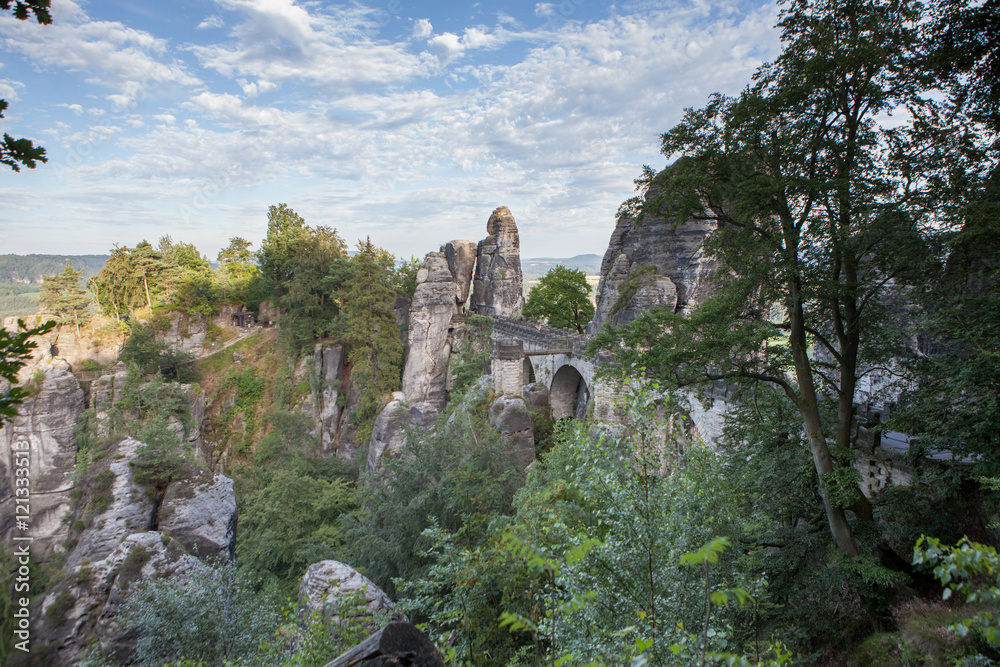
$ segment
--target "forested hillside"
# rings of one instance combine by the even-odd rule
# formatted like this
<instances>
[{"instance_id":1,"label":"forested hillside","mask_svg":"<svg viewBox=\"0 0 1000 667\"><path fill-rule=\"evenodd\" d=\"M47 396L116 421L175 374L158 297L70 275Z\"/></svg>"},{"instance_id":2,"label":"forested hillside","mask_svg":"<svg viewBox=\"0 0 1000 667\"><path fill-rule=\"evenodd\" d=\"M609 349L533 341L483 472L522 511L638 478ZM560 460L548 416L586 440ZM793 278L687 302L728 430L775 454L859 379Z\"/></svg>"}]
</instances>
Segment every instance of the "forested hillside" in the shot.
<instances>
[{"instance_id":1,"label":"forested hillside","mask_svg":"<svg viewBox=\"0 0 1000 667\"><path fill-rule=\"evenodd\" d=\"M38 284L42 282L43 277L59 273L67 262L71 262L77 270L81 271L86 278L93 276L102 268L110 255L51 255L41 254L19 255L7 254L0 256L0 283Z\"/></svg>"},{"instance_id":2,"label":"forested hillside","mask_svg":"<svg viewBox=\"0 0 1000 667\"><path fill-rule=\"evenodd\" d=\"M783 51L734 96L714 95L660 136L666 169L645 168L635 183L640 194L622 204L601 268L595 309L582 265L598 266L586 255L547 268L525 303L519 231L508 207L492 210L481 242L446 241L422 260L396 258L368 237L349 248L335 228L311 225L286 203L268 207L265 239L232 238L213 263L192 243L170 237L115 248L95 275L62 266L40 284L41 308L56 321L27 332L0 332L3 372L0 502L17 507L17 489L30 483L35 521L29 565L12 546L28 524L4 513L3 586L30 581L30 596L0 600L0 656L16 666L320 667L403 614L435 644L442 665L883 666L990 665L1000 659L1000 185L996 3L803 0L778 6ZM34 633L29 651L14 642L22 617Z\"/></svg>"},{"instance_id":3,"label":"forested hillside","mask_svg":"<svg viewBox=\"0 0 1000 667\"><path fill-rule=\"evenodd\" d=\"M12 316L22 317L36 312L42 283L45 276L52 276L62 271L68 261L87 278L96 274L104 265L109 256L105 255L76 255L72 256L54 255L9 255L0 255L0 320Z\"/></svg>"}]
</instances>

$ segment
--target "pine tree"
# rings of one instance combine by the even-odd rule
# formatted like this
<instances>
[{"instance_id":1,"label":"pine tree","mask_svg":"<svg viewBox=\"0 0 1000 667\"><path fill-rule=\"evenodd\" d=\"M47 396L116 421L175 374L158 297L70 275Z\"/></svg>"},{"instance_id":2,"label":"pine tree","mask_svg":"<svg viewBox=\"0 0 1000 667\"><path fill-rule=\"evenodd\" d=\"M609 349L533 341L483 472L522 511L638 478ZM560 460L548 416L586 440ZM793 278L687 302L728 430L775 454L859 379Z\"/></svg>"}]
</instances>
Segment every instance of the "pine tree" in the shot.
<instances>
[{"instance_id":1,"label":"pine tree","mask_svg":"<svg viewBox=\"0 0 1000 667\"><path fill-rule=\"evenodd\" d=\"M345 341L349 348L348 360L351 365L351 380L360 391L360 406L353 420L358 428L358 441L364 443L370 435L375 418L383 403L383 396L400 388L403 347L393 310L396 293L392 285L393 256L384 250L373 245L369 239L358 245L358 254L351 260L351 269L344 294L343 312L345 323Z\"/></svg>"},{"instance_id":2,"label":"pine tree","mask_svg":"<svg viewBox=\"0 0 1000 667\"><path fill-rule=\"evenodd\" d=\"M55 315L59 321L65 321L72 322L76 327L79 336L80 330L80 319L85 315L90 303L90 298L82 285L82 273L74 269L72 263L67 262L62 272L54 276L44 276L40 297L40 303L44 310Z\"/></svg>"}]
</instances>

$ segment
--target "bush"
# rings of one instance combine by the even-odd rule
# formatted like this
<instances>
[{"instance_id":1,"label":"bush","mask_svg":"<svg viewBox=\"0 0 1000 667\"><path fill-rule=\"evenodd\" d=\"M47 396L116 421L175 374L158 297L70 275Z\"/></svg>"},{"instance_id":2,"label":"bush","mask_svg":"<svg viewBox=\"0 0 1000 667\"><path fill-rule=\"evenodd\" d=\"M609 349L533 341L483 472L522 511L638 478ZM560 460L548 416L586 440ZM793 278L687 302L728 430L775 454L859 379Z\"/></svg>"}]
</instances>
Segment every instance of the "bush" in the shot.
<instances>
[{"instance_id":1,"label":"bush","mask_svg":"<svg viewBox=\"0 0 1000 667\"><path fill-rule=\"evenodd\" d=\"M119 622L123 628L138 633L134 657L146 664L160 664L175 660L201 661L210 666L223 665L228 659L249 665L257 664L262 657L261 642L270 638L278 624L277 602L258 592L253 581L229 563L188 572L184 575L145 581L138 586L121 609Z\"/></svg>"}]
</instances>

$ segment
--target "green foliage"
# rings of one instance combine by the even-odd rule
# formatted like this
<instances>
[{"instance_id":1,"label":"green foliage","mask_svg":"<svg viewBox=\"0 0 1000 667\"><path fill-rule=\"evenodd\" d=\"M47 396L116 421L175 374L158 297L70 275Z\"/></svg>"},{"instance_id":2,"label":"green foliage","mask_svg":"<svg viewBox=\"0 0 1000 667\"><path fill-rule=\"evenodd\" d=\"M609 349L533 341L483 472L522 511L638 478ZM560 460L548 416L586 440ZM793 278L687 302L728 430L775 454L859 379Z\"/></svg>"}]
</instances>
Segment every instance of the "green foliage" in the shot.
<instances>
[{"instance_id":1,"label":"green foliage","mask_svg":"<svg viewBox=\"0 0 1000 667\"><path fill-rule=\"evenodd\" d=\"M17 384L17 373L31 357L31 351L37 347L37 342L29 339L44 335L54 328L56 322L50 321L28 329L23 320L18 320L18 328L16 333L12 334L0 327L0 378L13 385ZM18 407L29 393L21 387L14 386L4 392L0 393L0 425L16 416Z\"/></svg>"},{"instance_id":2,"label":"green foliage","mask_svg":"<svg viewBox=\"0 0 1000 667\"><path fill-rule=\"evenodd\" d=\"M132 328L131 332L122 349L120 360L128 365L135 364L142 374L159 372L166 378L189 382L196 378L196 370L192 363L193 355L183 352L168 345L162 341L156 339L156 327L137 323Z\"/></svg>"},{"instance_id":3,"label":"green foliage","mask_svg":"<svg viewBox=\"0 0 1000 667\"><path fill-rule=\"evenodd\" d=\"M38 309L38 302L40 294L40 286L35 284L0 283L0 319L8 317L16 317L20 318L35 314Z\"/></svg>"},{"instance_id":4,"label":"green foliage","mask_svg":"<svg viewBox=\"0 0 1000 667\"><path fill-rule=\"evenodd\" d=\"M250 248L253 244L249 241L240 237L235 237L230 239L229 245L221 250L217 257L220 267L218 278L222 301L246 301L249 296L248 291L251 281L260 276L255 257Z\"/></svg>"},{"instance_id":5,"label":"green foliage","mask_svg":"<svg viewBox=\"0 0 1000 667\"><path fill-rule=\"evenodd\" d=\"M474 546L484 540L489 522L496 517L510 514L513 494L523 480L523 473L511 459L505 442L487 422L484 416L468 410L457 410L452 420L443 414L430 432L410 434L398 459L383 461L384 470L368 478L361 488L359 501L364 510L359 519L349 522L346 533L352 563L362 567L368 576L391 596L394 592L393 578L415 579L430 566L428 558L420 555L432 546L423 531L435 522L443 530L460 534L463 543Z\"/></svg>"},{"instance_id":6,"label":"green foliage","mask_svg":"<svg viewBox=\"0 0 1000 667\"><path fill-rule=\"evenodd\" d=\"M453 637L454 658L483 665L486 654L499 662L512 659L610 664L638 658L653 664L673 664L669 647L687 636L676 624L678 619L697 631L713 629L708 642L712 651L744 648L753 609L716 605L706 620L704 574L680 565L681 557L722 531L740 537L755 529L740 515L742 496L717 455L678 436L657 398L640 390L625 425L606 430L572 419L557 428L554 448L529 468L527 483L516 495L513 516L495 518L475 535L434 525L418 538L432 564L399 581L402 603L413 618L426 618L432 637ZM730 589L749 590L758 606L767 602L766 590L752 549L742 545L738 552L722 555L716 550L719 588L710 592L739 596ZM516 633L497 633L500 611ZM421 465L430 456L418 455L405 465Z\"/></svg>"},{"instance_id":7,"label":"green foliage","mask_svg":"<svg viewBox=\"0 0 1000 667\"><path fill-rule=\"evenodd\" d=\"M1000 648L1000 616L996 611L1000 602L1000 557L993 547L976 543L964 538L954 547L944 546L935 538L922 536L914 547L913 564L932 566L934 575L945 588L941 598L948 601L957 593L963 594L966 603L985 605L990 611L981 611L972 617L956 622L950 629L964 638L972 629L979 634L993 650Z\"/></svg>"},{"instance_id":8,"label":"green foliage","mask_svg":"<svg viewBox=\"0 0 1000 667\"><path fill-rule=\"evenodd\" d=\"M137 449L135 458L128 462L134 471L134 479L139 484L155 490L164 490L171 480L176 478L185 466L185 460L181 453L181 441L162 415L156 415L150 419L136 436L143 444Z\"/></svg>"},{"instance_id":9,"label":"green foliage","mask_svg":"<svg viewBox=\"0 0 1000 667\"><path fill-rule=\"evenodd\" d=\"M254 458L254 467L239 478L239 528L236 541L240 568L271 587L290 595L308 565L319 560L338 558L344 546L344 538L340 527L341 517L357 509L356 492L348 471L335 460L314 459L319 444L312 435L312 420L304 414L278 411L269 416L271 431L263 438Z\"/></svg>"},{"instance_id":10,"label":"green foliage","mask_svg":"<svg viewBox=\"0 0 1000 667\"><path fill-rule=\"evenodd\" d=\"M524 316L530 319L543 320L551 327L575 329L579 333L583 333L585 326L594 315L595 309L589 298L591 288L582 271L557 265L548 272L529 292L524 309Z\"/></svg>"},{"instance_id":11,"label":"green foliage","mask_svg":"<svg viewBox=\"0 0 1000 667\"><path fill-rule=\"evenodd\" d=\"M403 347L393 308L397 294L393 286L392 271L394 259L391 254L375 246L368 239L358 244L358 253L350 260L350 272L344 285L343 312L345 327L343 338L348 348L348 360L352 385L359 389L359 405L352 419L357 428L357 440L365 444L370 438L375 418L391 393L400 387L403 358Z\"/></svg>"},{"instance_id":12,"label":"green foliage","mask_svg":"<svg viewBox=\"0 0 1000 667\"><path fill-rule=\"evenodd\" d=\"M401 259L395 266L392 272L392 280L395 291L400 295L408 299L412 299L417 285L417 274L423 263L422 260L412 256L409 261Z\"/></svg>"},{"instance_id":13,"label":"green foliage","mask_svg":"<svg viewBox=\"0 0 1000 667\"><path fill-rule=\"evenodd\" d=\"M237 570L235 566L229 563L188 570L181 576L144 580L132 593L121 609L119 622L123 628L138 632L134 656L147 665L177 660L196 661L210 666L272 664L265 662L261 642L272 635L279 622L276 601L259 592L253 579Z\"/></svg>"},{"instance_id":14,"label":"green foliage","mask_svg":"<svg viewBox=\"0 0 1000 667\"><path fill-rule=\"evenodd\" d=\"M595 346L614 352L623 347L621 372L643 372L680 386L719 380L769 383L781 389L798 408L820 476L843 466L836 453L850 450L857 380L868 368L883 368L908 354L905 322L893 284L913 279L932 260L931 247L954 219L945 220L931 211L960 208L966 196L975 192L988 162L976 135L975 124L957 108L919 94L928 81L925 66L917 57L919 6L911 2L847 3L819 0L789 4L781 12L783 54L757 71L752 84L737 97L713 96L705 108L687 111L684 121L663 135L663 154L682 158L654 178L642 213L677 223L695 217L715 221L726 228L707 243L706 253L720 260L718 296L701 304L689 319L660 308L600 339ZM843 508L827 502L827 521L837 546L851 556L859 549ZM902 105L912 110L913 122L898 128L886 128L874 118ZM871 512L860 495L851 508L864 518Z\"/></svg>"},{"instance_id":15,"label":"green foliage","mask_svg":"<svg viewBox=\"0 0 1000 667\"><path fill-rule=\"evenodd\" d=\"M43 281L39 299L41 307L47 312L54 314L61 321L67 321L79 327L80 322L90 306L90 297L81 285L82 279L82 273L74 269L71 263L67 262L63 271L55 276L46 276Z\"/></svg>"},{"instance_id":16,"label":"green foliage","mask_svg":"<svg viewBox=\"0 0 1000 667\"><path fill-rule=\"evenodd\" d=\"M467 390L477 380L487 373L487 364L490 352L489 345L493 324L490 318L480 315L470 315L466 322L465 335L457 342L455 359L449 370L452 377L451 399L455 401L462 401Z\"/></svg>"}]
</instances>

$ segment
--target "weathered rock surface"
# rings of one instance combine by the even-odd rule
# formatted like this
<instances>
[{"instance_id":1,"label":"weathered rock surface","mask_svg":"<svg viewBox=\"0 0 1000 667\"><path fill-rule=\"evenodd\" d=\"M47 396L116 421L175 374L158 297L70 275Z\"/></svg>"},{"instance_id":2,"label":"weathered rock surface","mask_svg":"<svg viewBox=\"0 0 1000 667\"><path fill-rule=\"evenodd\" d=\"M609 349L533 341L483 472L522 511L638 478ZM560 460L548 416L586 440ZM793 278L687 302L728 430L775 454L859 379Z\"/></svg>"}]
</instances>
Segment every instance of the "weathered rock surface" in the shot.
<instances>
[{"instance_id":1,"label":"weathered rock surface","mask_svg":"<svg viewBox=\"0 0 1000 667\"><path fill-rule=\"evenodd\" d=\"M454 240L442 246L441 251L445 253L450 271L456 283L456 301L459 306L464 305L469 297L477 255L477 244L467 240Z\"/></svg>"},{"instance_id":2,"label":"weathered rock surface","mask_svg":"<svg viewBox=\"0 0 1000 667\"><path fill-rule=\"evenodd\" d=\"M419 272L409 318L408 347L402 382L402 391L409 404L428 402L440 409L447 401L448 364L452 345L453 318L460 313L467 294L471 271L470 257L472 245L469 241L453 241L444 245L439 252L428 253Z\"/></svg>"},{"instance_id":3,"label":"weathered rock surface","mask_svg":"<svg viewBox=\"0 0 1000 667\"><path fill-rule=\"evenodd\" d=\"M89 407L94 408L98 413L105 412L112 406L114 402L122 398L122 392L127 374L127 368L124 363L120 362L110 372L93 381L90 390Z\"/></svg>"},{"instance_id":4,"label":"weathered rock surface","mask_svg":"<svg viewBox=\"0 0 1000 667\"><path fill-rule=\"evenodd\" d=\"M34 538L32 549L36 558L45 559L67 534L62 518L70 508L69 494L73 486L72 473L76 460L74 429L84 408L84 395L76 378L67 371L49 366L42 377L32 381L37 391L20 406L19 415L0 428L0 507L4 515L0 522L0 534L8 541L14 530L17 516L15 496L18 476L15 461L19 452L28 452L30 488L30 535Z\"/></svg>"},{"instance_id":5,"label":"weathered rock surface","mask_svg":"<svg viewBox=\"0 0 1000 667\"><path fill-rule=\"evenodd\" d=\"M168 486L158 514L158 530L180 542L186 551L202 559L234 559L237 518L237 509L233 480L223 475L212 475L206 472L197 477L173 482Z\"/></svg>"},{"instance_id":6,"label":"weathered rock surface","mask_svg":"<svg viewBox=\"0 0 1000 667\"><path fill-rule=\"evenodd\" d=\"M490 407L489 414L490 424L506 439L510 442L510 454L519 464L525 467L535 459L535 444L531 417L524 399L518 396L505 395L497 398Z\"/></svg>"},{"instance_id":7,"label":"weathered rock surface","mask_svg":"<svg viewBox=\"0 0 1000 667\"><path fill-rule=\"evenodd\" d=\"M380 469L385 459L395 458L406 443L408 430L415 429L419 432L426 432L432 425L439 411L433 404L427 402L417 403L411 406L406 404L404 395L400 392L395 392L393 401L385 406L377 418L373 430L368 452L367 471L371 473Z\"/></svg>"},{"instance_id":8,"label":"weathered rock surface","mask_svg":"<svg viewBox=\"0 0 1000 667\"><path fill-rule=\"evenodd\" d=\"M42 602L37 635L52 640L50 650L44 657L44 664L59 667L78 664L83 652L95 640L103 650L125 662L132 650L135 641L123 633L116 623L120 606L127 598L129 590L140 580L176 576L205 567L199 560L185 553L179 543L158 532L149 531L129 535L104 558L77 565L53 586Z\"/></svg>"},{"instance_id":9,"label":"weathered rock surface","mask_svg":"<svg viewBox=\"0 0 1000 667\"><path fill-rule=\"evenodd\" d=\"M478 243L471 310L482 315L494 315L516 317L520 315L524 305L522 273L520 259L519 236L514 218L507 207L501 206L494 210L487 224L488 237Z\"/></svg>"},{"instance_id":10,"label":"weathered rock surface","mask_svg":"<svg viewBox=\"0 0 1000 667\"><path fill-rule=\"evenodd\" d=\"M153 513L155 508L153 501L143 488L136 483L129 461L135 458L138 449L143 443L131 437L122 441L108 454L114 461L108 466L113 476L111 487L111 501L105 510L93 519L93 524L80 534L76 547L70 552L67 561L70 566L75 566L85 560L96 561L104 558L113 551L126 536L149 530L154 523Z\"/></svg>"},{"instance_id":11,"label":"weathered rock surface","mask_svg":"<svg viewBox=\"0 0 1000 667\"><path fill-rule=\"evenodd\" d=\"M337 402L343 387L342 374L344 359L344 351L341 345L326 346L317 345L314 354L314 372L320 383L319 404L316 408L315 416L322 445L324 451L331 451L337 438L342 408Z\"/></svg>"},{"instance_id":12,"label":"weathered rock surface","mask_svg":"<svg viewBox=\"0 0 1000 667\"><path fill-rule=\"evenodd\" d=\"M337 561L328 560L311 564L302 578L299 590L300 613L302 618L310 619L317 610L326 618L337 623L342 621L363 622L372 632L380 626L378 616L387 616L393 620L406 620L405 616L398 612L386 594L368 579L349 566Z\"/></svg>"},{"instance_id":13,"label":"weathered rock surface","mask_svg":"<svg viewBox=\"0 0 1000 667\"><path fill-rule=\"evenodd\" d=\"M677 312L688 312L713 294L710 280L719 267L718 261L704 256L702 245L718 229L714 222L691 220L680 222L647 213L641 219L623 218L617 224L602 262L596 313L588 328L588 334L600 331L606 324L617 325L633 320L642 311L657 305L669 305ZM646 196L647 201L656 194L652 189Z\"/></svg>"}]
</instances>

